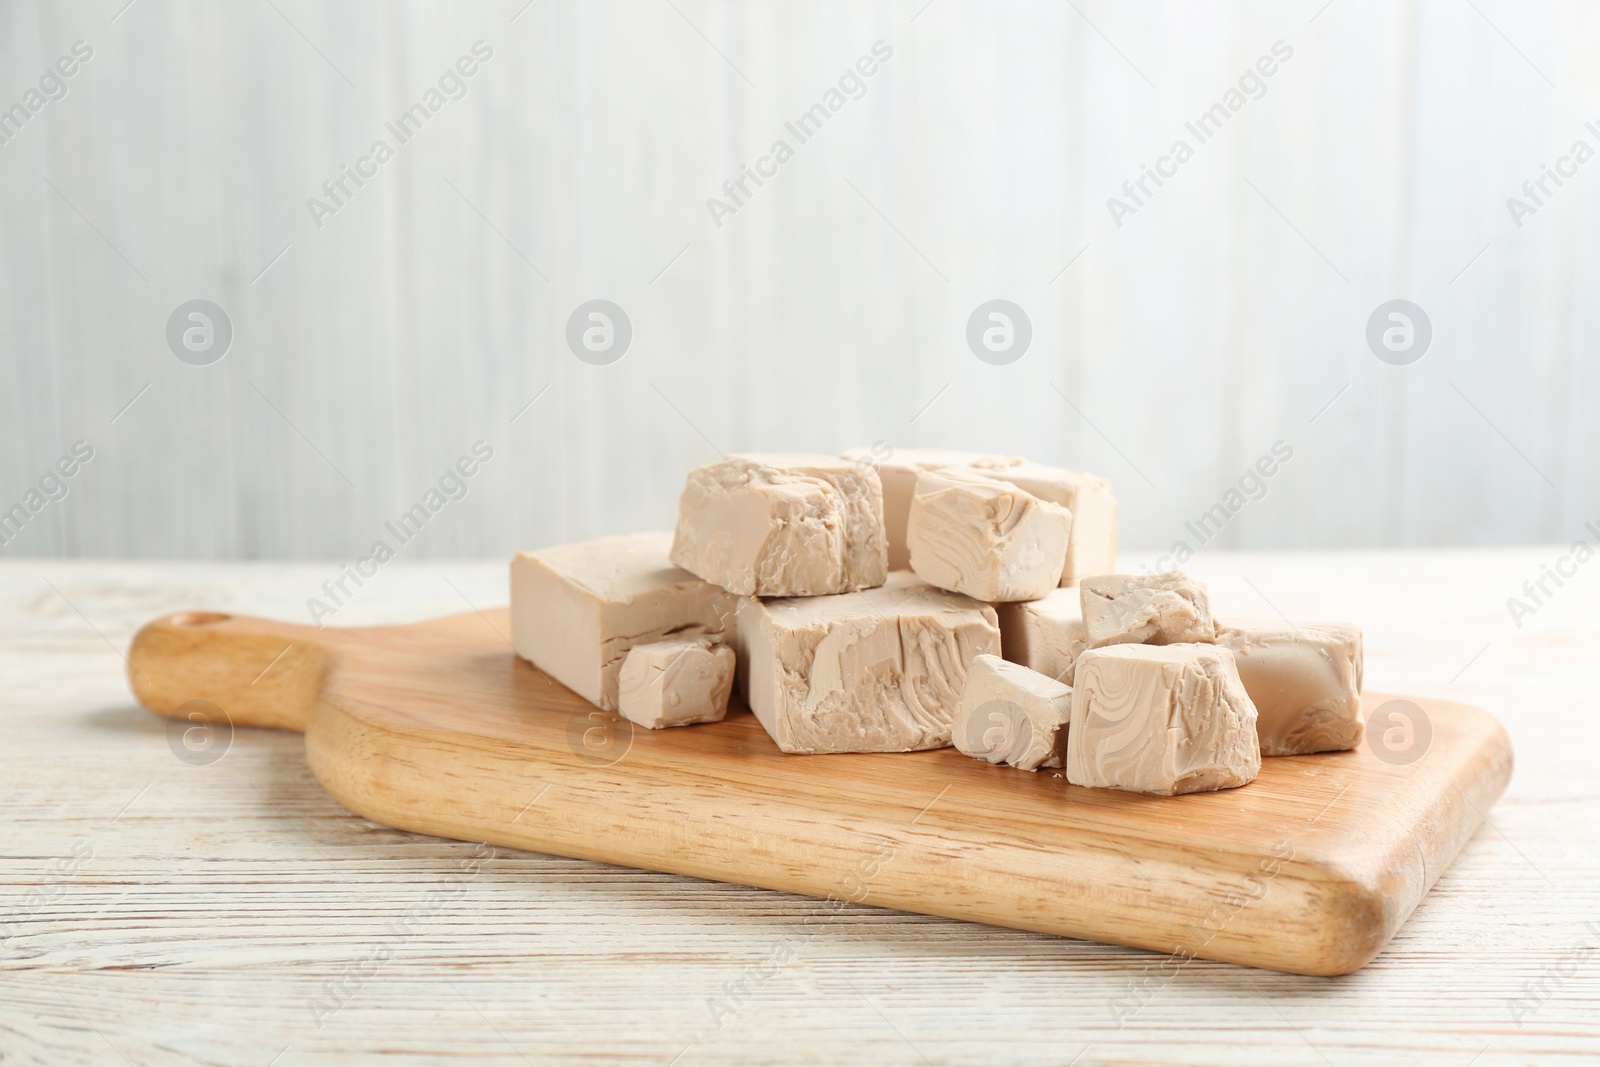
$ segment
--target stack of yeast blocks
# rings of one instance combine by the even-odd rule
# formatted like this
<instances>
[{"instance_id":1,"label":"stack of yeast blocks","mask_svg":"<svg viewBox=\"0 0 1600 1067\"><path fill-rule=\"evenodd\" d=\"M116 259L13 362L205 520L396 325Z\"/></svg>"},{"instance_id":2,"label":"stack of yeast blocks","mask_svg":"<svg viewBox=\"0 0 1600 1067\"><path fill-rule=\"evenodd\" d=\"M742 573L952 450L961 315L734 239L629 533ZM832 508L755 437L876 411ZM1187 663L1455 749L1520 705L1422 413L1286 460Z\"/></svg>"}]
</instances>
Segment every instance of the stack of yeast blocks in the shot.
<instances>
[{"instance_id":1,"label":"stack of yeast blocks","mask_svg":"<svg viewBox=\"0 0 1600 1067\"><path fill-rule=\"evenodd\" d=\"M999 660L1003 647L996 607L1054 590L1086 571L1110 570L1115 551L1115 504L1104 480L995 455L933 451L902 453L881 463L866 451L838 457L796 454L735 454L690 472L681 496L676 531L604 539L522 554L512 564L513 643L520 655L581 696L650 729L719 721L736 686L772 740L786 753L901 752L948 747L969 674L983 657ZM1041 724L1015 758L1047 763L1061 765L1054 743L1062 724ZM911 528L924 532L923 565L911 571ZM954 488L933 502L925 521L912 520L914 500ZM1088 523L1073 523L1075 505L1098 516Z\"/></svg>"},{"instance_id":2,"label":"stack of yeast blocks","mask_svg":"<svg viewBox=\"0 0 1600 1067\"><path fill-rule=\"evenodd\" d=\"M1104 479L1000 455L924 450L858 450L840 458L800 454L733 454L688 474L675 532L634 534L520 554L512 564L513 642L519 654L586 699L651 729L720 721L736 686L773 742L786 754L908 752L952 746L975 758L1026 770L1057 769L1075 784L1167 795L1243 785L1256 778L1262 757L1352 748L1360 739L1361 632L1344 624L1216 623L1205 588L1182 574L1116 575L1116 503Z\"/></svg>"},{"instance_id":3,"label":"stack of yeast blocks","mask_svg":"<svg viewBox=\"0 0 1600 1067\"><path fill-rule=\"evenodd\" d=\"M718 721L725 715L736 676L762 726L785 753L892 752L946 747L968 666L980 654L1000 652L999 628L992 607L889 569L882 485L873 466L827 455L733 455L691 472L682 493L677 531L609 538L518 555L511 567L513 642L518 653L579 695L642 726L657 728Z\"/></svg>"}]
</instances>

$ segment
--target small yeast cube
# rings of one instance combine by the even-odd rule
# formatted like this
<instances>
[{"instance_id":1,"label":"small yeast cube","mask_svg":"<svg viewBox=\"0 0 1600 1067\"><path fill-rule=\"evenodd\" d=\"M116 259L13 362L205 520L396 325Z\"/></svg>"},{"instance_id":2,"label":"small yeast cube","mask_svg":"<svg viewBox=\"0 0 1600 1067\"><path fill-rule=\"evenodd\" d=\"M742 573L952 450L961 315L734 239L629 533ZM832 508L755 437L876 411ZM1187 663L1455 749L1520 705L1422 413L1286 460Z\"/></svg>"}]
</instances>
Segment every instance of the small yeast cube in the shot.
<instances>
[{"instance_id":1,"label":"small yeast cube","mask_svg":"<svg viewBox=\"0 0 1600 1067\"><path fill-rule=\"evenodd\" d=\"M1120 574L1089 577L1080 582L1082 615L1092 649L1119 643L1168 644L1190 642L1212 642L1215 638L1215 624L1205 586L1181 571L1145 576Z\"/></svg>"},{"instance_id":2,"label":"small yeast cube","mask_svg":"<svg viewBox=\"0 0 1600 1067\"><path fill-rule=\"evenodd\" d=\"M1146 645L1120 644L1084 652L1077 665L1065 771L1071 784L1168 795L1243 786L1256 778L1262 764L1256 729L1257 712L1240 680L1233 652L1220 646L1201 644Z\"/></svg>"},{"instance_id":3,"label":"small yeast cube","mask_svg":"<svg viewBox=\"0 0 1600 1067\"><path fill-rule=\"evenodd\" d=\"M1233 650L1240 677L1258 712L1257 728L1264 756L1294 755L1352 749L1360 743L1364 730L1360 700L1363 670L1362 634L1357 626L1342 623L1290 622L1279 620L1249 620L1217 625L1217 645Z\"/></svg>"},{"instance_id":4,"label":"small yeast cube","mask_svg":"<svg viewBox=\"0 0 1600 1067\"><path fill-rule=\"evenodd\" d=\"M1058 585L1073 517L1066 509L1040 500L1025 491L972 470L952 469L920 472L908 520L907 535L912 571L931 584L989 602L1029 600L1043 597Z\"/></svg>"},{"instance_id":5,"label":"small yeast cube","mask_svg":"<svg viewBox=\"0 0 1600 1067\"><path fill-rule=\"evenodd\" d=\"M996 764L1004 763L1025 770L1063 767L1072 705L1072 691L1068 686L1037 672L991 655L978 655L968 671L965 686L952 726L952 743L960 752Z\"/></svg>"},{"instance_id":6,"label":"small yeast cube","mask_svg":"<svg viewBox=\"0 0 1600 1067\"><path fill-rule=\"evenodd\" d=\"M871 466L819 455L749 454L731 456L690 472L680 500L679 518L671 550L671 562L730 592L748 596L781 597L837 594L883 585L887 572L881 482Z\"/></svg>"},{"instance_id":7,"label":"small yeast cube","mask_svg":"<svg viewBox=\"0 0 1600 1067\"><path fill-rule=\"evenodd\" d=\"M719 721L725 717L735 673L735 656L732 649L711 637L682 637L634 646L625 657L619 676L619 713L628 720L651 729Z\"/></svg>"}]
</instances>

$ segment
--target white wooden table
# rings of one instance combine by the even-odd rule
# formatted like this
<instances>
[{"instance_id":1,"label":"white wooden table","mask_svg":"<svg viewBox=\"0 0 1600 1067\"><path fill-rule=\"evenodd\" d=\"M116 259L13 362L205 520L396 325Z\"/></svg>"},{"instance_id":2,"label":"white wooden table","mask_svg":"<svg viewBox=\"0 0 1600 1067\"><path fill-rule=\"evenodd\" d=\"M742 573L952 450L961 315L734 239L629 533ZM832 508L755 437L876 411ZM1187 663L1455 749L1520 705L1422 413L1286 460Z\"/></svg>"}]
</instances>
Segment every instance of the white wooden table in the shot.
<instances>
[{"instance_id":1,"label":"white wooden table","mask_svg":"<svg viewBox=\"0 0 1600 1067\"><path fill-rule=\"evenodd\" d=\"M1509 726L1519 764L1507 796L1387 951L1364 971L1337 980L1294 977L1196 961L1170 980L1153 979L1145 1006L1120 1024L1109 1002L1156 974L1158 958L1140 952L860 907L802 929L818 909L806 898L441 840L387 829L343 812L307 773L299 736L241 729L223 758L202 766L176 757L165 723L136 708L125 687L121 651L141 621L192 606L304 620L306 599L338 571L331 565L0 562L0 798L0 1063L279 1064L348 1062L387 1053L390 1062L735 1064L787 1063L1352 1065L1594 1063L1600 1053L1600 615L1600 563L1586 566L1518 629L1504 603L1565 550L1534 549L1203 556L1194 563L1224 614L1346 618L1365 625L1370 688L1455 698L1489 708ZM338 615L338 624L398 622L504 602L504 566L499 562L389 567Z\"/></svg>"}]
</instances>

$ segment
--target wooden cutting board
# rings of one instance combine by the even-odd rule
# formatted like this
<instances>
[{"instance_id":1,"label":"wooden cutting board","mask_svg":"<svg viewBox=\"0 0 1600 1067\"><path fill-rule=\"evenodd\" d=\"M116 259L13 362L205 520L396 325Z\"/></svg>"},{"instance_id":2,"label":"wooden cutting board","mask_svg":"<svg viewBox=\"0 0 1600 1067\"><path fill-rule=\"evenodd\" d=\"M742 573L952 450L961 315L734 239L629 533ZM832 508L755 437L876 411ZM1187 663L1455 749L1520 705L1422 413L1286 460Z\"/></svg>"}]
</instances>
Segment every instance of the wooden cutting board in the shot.
<instances>
[{"instance_id":1,"label":"wooden cutting board","mask_svg":"<svg viewBox=\"0 0 1600 1067\"><path fill-rule=\"evenodd\" d=\"M743 708L717 724L650 732L596 709L512 653L505 609L395 627L328 630L207 612L159 618L140 631L130 649L130 682L141 703L158 714L195 723L175 735L193 741L198 759L235 725L304 731L309 767L334 799L367 819L411 831L829 898L831 908L848 901L1144 948L1178 957L1151 961L1166 973L1190 955L1316 976L1351 972L1374 958L1473 834L1510 779L1509 737L1491 716L1473 707L1419 698L1405 763L1386 749L1266 760L1259 780L1242 789L1164 799L1070 786L1054 772L1030 773L989 765L950 750L890 755L783 756ZM1390 697L1367 694L1368 718Z\"/></svg>"}]
</instances>

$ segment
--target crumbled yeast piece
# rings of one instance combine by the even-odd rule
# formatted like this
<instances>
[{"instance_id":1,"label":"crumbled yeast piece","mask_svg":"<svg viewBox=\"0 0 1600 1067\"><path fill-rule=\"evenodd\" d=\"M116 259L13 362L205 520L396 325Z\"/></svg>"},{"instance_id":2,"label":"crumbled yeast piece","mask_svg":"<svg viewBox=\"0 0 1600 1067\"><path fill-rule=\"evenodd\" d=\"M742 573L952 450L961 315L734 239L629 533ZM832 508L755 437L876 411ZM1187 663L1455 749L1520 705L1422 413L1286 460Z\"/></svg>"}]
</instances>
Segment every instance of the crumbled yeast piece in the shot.
<instances>
[{"instance_id":1,"label":"crumbled yeast piece","mask_svg":"<svg viewBox=\"0 0 1600 1067\"><path fill-rule=\"evenodd\" d=\"M867 466L825 456L793 454L736 454L690 472L683 492L670 558L675 564L732 593L749 596L817 596L882 586L888 571L881 486L877 473Z\"/></svg>"},{"instance_id":2,"label":"crumbled yeast piece","mask_svg":"<svg viewBox=\"0 0 1600 1067\"><path fill-rule=\"evenodd\" d=\"M1083 579L1080 584L1082 614L1091 649L1119 643L1165 644L1215 641L1215 626L1205 586L1181 571L1146 576L1106 575Z\"/></svg>"},{"instance_id":3,"label":"crumbled yeast piece","mask_svg":"<svg viewBox=\"0 0 1600 1067\"><path fill-rule=\"evenodd\" d=\"M968 672L965 687L952 726L952 741L960 752L996 764L1004 763L1027 771L1063 767L1072 705L1072 690L1068 686L1042 674L991 655L979 655Z\"/></svg>"},{"instance_id":4,"label":"crumbled yeast piece","mask_svg":"<svg viewBox=\"0 0 1600 1067\"><path fill-rule=\"evenodd\" d=\"M1240 680L1233 653L1224 647L1204 644L1141 645L1119 644L1085 652L1077 662L1065 774L1071 784L1166 795L1239 787L1253 781L1260 771L1261 757L1256 730L1256 710Z\"/></svg>"},{"instance_id":5,"label":"crumbled yeast piece","mask_svg":"<svg viewBox=\"0 0 1600 1067\"><path fill-rule=\"evenodd\" d=\"M670 533L648 532L565 545L517 554L510 567L512 642L518 654L582 697L608 711L618 709L618 676L626 654L636 645L657 641L671 635L717 634L731 625L737 600L723 590L667 562Z\"/></svg>"},{"instance_id":6,"label":"crumbled yeast piece","mask_svg":"<svg viewBox=\"0 0 1600 1067\"><path fill-rule=\"evenodd\" d=\"M931 584L989 602L1028 600L1041 598L1058 586L1073 518L1066 509L1040 500L1025 491L976 471L961 468L920 472L908 519L907 538L913 572Z\"/></svg>"},{"instance_id":7,"label":"crumbled yeast piece","mask_svg":"<svg viewBox=\"0 0 1600 1067\"><path fill-rule=\"evenodd\" d=\"M713 637L681 637L634 646L625 657L619 676L619 712L624 718L651 729L719 721L725 717L735 674L735 656L733 650Z\"/></svg>"},{"instance_id":8,"label":"crumbled yeast piece","mask_svg":"<svg viewBox=\"0 0 1600 1067\"><path fill-rule=\"evenodd\" d=\"M1352 749L1360 743L1364 730L1360 699L1363 670L1362 634L1358 627L1345 623L1291 622L1280 620L1251 620L1217 624L1217 645L1233 650L1241 680L1258 711L1257 729L1264 756L1295 755Z\"/></svg>"},{"instance_id":9,"label":"crumbled yeast piece","mask_svg":"<svg viewBox=\"0 0 1600 1067\"><path fill-rule=\"evenodd\" d=\"M907 572L893 572L882 588L834 596L740 601L736 637L752 711L781 750L788 753L895 752L945 747L951 743L951 722L975 656L1000 653L1000 635L993 608L961 595L936 589Z\"/></svg>"}]
</instances>

